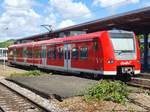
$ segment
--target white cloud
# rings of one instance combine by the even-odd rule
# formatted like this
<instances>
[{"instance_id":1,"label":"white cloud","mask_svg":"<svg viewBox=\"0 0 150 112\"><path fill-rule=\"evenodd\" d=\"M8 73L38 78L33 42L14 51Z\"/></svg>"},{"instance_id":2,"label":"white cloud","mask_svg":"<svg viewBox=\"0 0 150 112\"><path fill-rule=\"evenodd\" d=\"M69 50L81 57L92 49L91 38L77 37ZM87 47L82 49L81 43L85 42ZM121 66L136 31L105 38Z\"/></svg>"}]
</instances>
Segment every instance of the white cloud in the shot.
<instances>
[{"instance_id":1,"label":"white cloud","mask_svg":"<svg viewBox=\"0 0 150 112\"><path fill-rule=\"evenodd\" d=\"M58 12L60 15L62 17L66 19L70 19L71 17L73 20L73 17L82 17L80 18L90 17L91 15L91 13L87 6L81 2L75 2L75 0L49 0L50 3L54 10Z\"/></svg>"},{"instance_id":2,"label":"white cloud","mask_svg":"<svg viewBox=\"0 0 150 112\"><path fill-rule=\"evenodd\" d=\"M48 25L52 25L52 27L53 31L56 27L57 23L56 22L57 20L56 16L52 13L50 14L48 15L50 16L45 17L43 23L43 24Z\"/></svg>"},{"instance_id":3,"label":"white cloud","mask_svg":"<svg viewBox=\"0 0 150 112\"><path fill-rule=\"evenodd\" d=\"M76 24L71 20L69 19L62 21L59 26L58 28L62 28L74 25Z\"/></svg>"},{"instance_id":4,"label":"white cloud","mask_svg":"<svg viewBox=\"0 0 150 112\"><path fill-rule=\"evenodd\" d=\"M141 5L144 7L149 7L150 6L150 2L146 2Z\"/></svg>"},{"instance_id":5,"label":"white cloud","mask_svg":"<svg viewBox=\"0 0 150 112\"><path fill-rule=\"evenodd\" d=\"M36 4L35 0L5 0L3 5L4 11L0 17L0 28L1 26L0 32L4 32L2 33L0 33L0 41L1 41L12 38L16 37L17 38L21 38L27 36L28 36L39 33L42 31L46 32L45 31L45 30L40 27L41 24L49 24L56 25L56 19L54 15L50 13L46 17L39 14L34 11L33 6L35 2ZM5 29L8 28L7 30Z\"/></svg>"},{"instance_id":6,"label":"white cloud","mask_svg":"<svg viewBox=\"0 0 150 112\"><path fill-rule=\"evenodd\" d=\"M22 8L28 9L26 8L31 8L34 2L34 0L4 0L4 3L5 7L19 8L21 8L24 9Z\"/></svg>"},{"instance_id":7,"label":"white cloud","mask_svg":"<svg viewBox=\"0 0 150 112\"><path fill-rule=\"evenodd\" d=\"M92 2L96 5L98 5L105 8L115 7L119 7L120 6L132 3L137 3L141 0L95 0Z\"/></svg>"},{"instance_id":8,"label":"white cloud","mask_svg":"<svg viewBox=\"0 0 150 112\"><path fill-rule=\"evenodd\" d=\"M103 8L106 8L108 11L109 12L112 14L115 14L116 13L116 9L123 6L130 4L140 3L139 2L141 1L139 0L93 0L93 4L97 6L99 6Z\"/></svg>"},{"instance_id":9,"label":"white cloud","mask_svg":"<svg viewBox=\"0 0 150 112\"><path fill-rule=\"evenodd\" d=\"M49 4L46 5L45 3L41 4L40 3L38 0L3 0L2 6L3 10L3 11L0 16L0 32L2 32L4 33L0 33L0 41L4 41L4 40L13 38L15 39L33 35L39 33L48 31L41 27L40 26L40 25L45 24L52 25L53 27L53 29L60 28L62 28L73 25L76 23L72 20L77 17L78 18L84 19L88 17L91 17L92 15L91 11L89 9L83 2L75 0L49 0ZM41 8L42 11L37 13L34 8L34 7Z\"/></svg>"}]
</instances>

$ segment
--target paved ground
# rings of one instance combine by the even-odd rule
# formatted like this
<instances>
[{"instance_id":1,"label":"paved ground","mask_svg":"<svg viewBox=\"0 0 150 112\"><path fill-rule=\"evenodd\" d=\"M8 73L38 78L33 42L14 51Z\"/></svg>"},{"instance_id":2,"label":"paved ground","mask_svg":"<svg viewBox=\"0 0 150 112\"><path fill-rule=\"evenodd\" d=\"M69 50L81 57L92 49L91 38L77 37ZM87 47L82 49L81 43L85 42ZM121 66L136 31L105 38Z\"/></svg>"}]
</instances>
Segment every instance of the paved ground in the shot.
<instances>
[{"instance_id":1,"label":"paved ground","mask_svg":"<svg viewBox=\"0 0 150 112\"><path fill-rule=\"evenodd\" d=\"M30 77L13 77L8 79L11 80L22 85L31 89L42 94L43 95L49 96L54 95L58 96L62 98L65 98L73 96L83 95L85 90L86 89L91 86L96 82L95 80L91 80L77 77L71 76L52 75L45 75L47 76Z\"/></svg>"}]
</instances>

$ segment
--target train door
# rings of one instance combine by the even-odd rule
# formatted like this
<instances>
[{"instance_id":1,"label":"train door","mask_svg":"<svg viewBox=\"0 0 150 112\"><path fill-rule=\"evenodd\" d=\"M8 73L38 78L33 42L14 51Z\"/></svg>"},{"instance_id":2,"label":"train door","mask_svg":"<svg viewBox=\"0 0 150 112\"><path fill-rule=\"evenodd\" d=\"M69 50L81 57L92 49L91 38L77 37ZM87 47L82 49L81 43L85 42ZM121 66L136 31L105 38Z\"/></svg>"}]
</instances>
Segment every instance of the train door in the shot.
<instances>
[{"instance_id":1,"label":"train door","mask_svg":"<svg viewBox=\"0 0 150 112\"><path fill-rule=\"evenodd\" d=\"M70 69L71 65L71 60L70 53L71 45L69 44L65 44L64 47L64 54L65 52L64 61L64 66L65 70L69 71L68 70Z\"/></svg>"},{"instance_id":2,"label":"train door","mask_svg":"<svg viewBox=\"0 0 150 112\"><path fill-rule=\"evenodd\" d=\"M27 51L26 47L23 47L23 60L24 64L26 64L27 56Z\"/></svg>"},{"instance_id":3,"label":"train door","mask_svg":"<svg viewBox=\"0 0 150 112\"><path fill-rule=\"evenodd\" d=\"M47 64L46 59L46 46L42 46L42 65L45 66L46 66L46 62Z\"/></svg>"},{"instance_id":4,"label":"train door","mask_svg":"<svg viewBox=\"0 0 150 112\"><path fill-rule=\"evenodd\" d=\"M14 54L13 52L14 56L13 55L14 58L14 62L16 62L17 52L16 48L13 49Z\"/></svg>"},{"instance_id":5,"label":"train door","mask_svg":"<svg viewBox=\"0 0 150 112\"><path fill-rule=\"evenodd\" d=\"M101 55L100 52L99 48L100 46L99 45L98 38L95 38L94 41L94 48L93 46L94 50L94 54L95 58L94 56L95 62L95 70L99 70L103 67L102 66L100 62L101 61L100 56Z\"/></svg>"}]
</instances>

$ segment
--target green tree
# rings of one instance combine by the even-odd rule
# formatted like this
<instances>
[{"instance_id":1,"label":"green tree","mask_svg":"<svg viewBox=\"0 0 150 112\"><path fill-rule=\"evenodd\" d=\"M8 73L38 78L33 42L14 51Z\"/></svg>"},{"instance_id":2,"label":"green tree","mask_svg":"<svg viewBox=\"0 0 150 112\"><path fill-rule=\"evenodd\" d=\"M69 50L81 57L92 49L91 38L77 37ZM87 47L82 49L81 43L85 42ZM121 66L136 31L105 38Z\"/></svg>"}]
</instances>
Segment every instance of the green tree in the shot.
<instances>
[{"instance_id":1,"label":"green tree","mask_svg":"<svg viewBox=\"0 0 150 112\"><path fill-rule=\"evenodd\" d=\"M14 44L15 40L13 39L9 40L3 42L0 42L0 48L5 48L13 44Z\"/></svg>"}]
</instances>

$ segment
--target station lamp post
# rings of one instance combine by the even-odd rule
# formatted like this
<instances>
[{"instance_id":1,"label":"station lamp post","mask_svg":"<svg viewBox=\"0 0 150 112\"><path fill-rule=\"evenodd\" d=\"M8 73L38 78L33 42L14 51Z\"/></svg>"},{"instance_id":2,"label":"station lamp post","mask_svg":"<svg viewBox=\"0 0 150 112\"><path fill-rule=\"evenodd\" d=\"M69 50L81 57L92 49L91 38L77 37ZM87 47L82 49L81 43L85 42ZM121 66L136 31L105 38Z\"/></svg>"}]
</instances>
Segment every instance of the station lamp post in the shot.
<instances>
[{"instance_id":1,"label":"station lamp post","mask_svg":"<svg viewBox=\"0 0 150 112\"><path fill-rule=\"evenodd\" d=\"M6 56L7 49L6 50L5 49L2 51L2 56L3 56L3 65L4 65L4 68L3 68L5 70L6 69L6 60L5 59L7 56ZM5 28L4 31L6 31L7 32L8 29L8 27ZM4 36L4 41L5 41L5 36ZM6 34L7 34L7 33ZM5 52L4 52L5 51Z\"/></svg>"}]
</instances>

